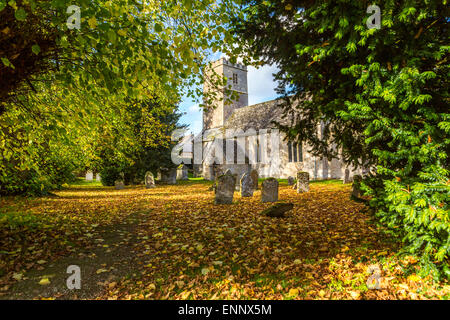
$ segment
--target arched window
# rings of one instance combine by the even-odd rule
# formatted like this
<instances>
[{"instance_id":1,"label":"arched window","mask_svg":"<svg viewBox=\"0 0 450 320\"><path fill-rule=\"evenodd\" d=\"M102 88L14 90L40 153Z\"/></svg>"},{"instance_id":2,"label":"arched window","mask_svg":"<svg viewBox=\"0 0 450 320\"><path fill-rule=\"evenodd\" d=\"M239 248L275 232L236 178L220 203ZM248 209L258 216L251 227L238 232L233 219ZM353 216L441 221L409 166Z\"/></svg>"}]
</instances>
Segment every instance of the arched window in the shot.
<instances>
[{"instance_id":1,"label":"arched window","mask_svg":"<svg viewBox=\"0 0 450 320\"><path fill-rule=\"evenodd\" d=\"M298 142L291 143L293 142L288 142L288 161L291 162L303 162L302 144L301 142L297 143Z\"/></svg>"}]
</instances>

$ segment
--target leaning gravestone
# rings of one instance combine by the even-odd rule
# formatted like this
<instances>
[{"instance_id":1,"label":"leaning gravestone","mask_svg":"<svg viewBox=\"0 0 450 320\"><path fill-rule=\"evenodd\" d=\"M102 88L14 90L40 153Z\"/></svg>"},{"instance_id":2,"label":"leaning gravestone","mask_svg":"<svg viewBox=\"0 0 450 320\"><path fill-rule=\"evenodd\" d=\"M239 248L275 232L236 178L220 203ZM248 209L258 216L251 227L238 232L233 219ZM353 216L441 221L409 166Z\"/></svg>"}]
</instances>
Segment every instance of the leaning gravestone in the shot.
<instances>
[{"instance_id":1,"label":"leaning gravestone","mask_svg":"<svg viewBox=\"0 0 450 320\"><path fill-rule=\"evenodd\" d=\"M188 180L188 167L183 164L177 168L177 175L176 179L179 180Z\"/></svg>"},{"instance_id":2,"label":"leaning gravestone","mask_svg":"<svg viewBox=\"0 0 450 320\"><path fill-rule=\"evenodd\" d=\"M86 181L92 181L93 179L93 172L89 170L89 171L86 172L86 178L85 176Z\"/></svg>"},{"instance_id":3,"label":"leaning gravestone","mask_svg":"<svg viewBox=\"0 0 450 320\"><path fill-rule=\"evenodd\" d=\"M115 188L116 190L120 190L124 189L125 185L124 187L124 184L123 180L116 180L115 183Z\"/></svg>"},{"instance_id":4,"label":"leaning gravestone","mask_svg":"<svg viewBox=\"0 0 450 320\"><path fill-rule=\"evenodd\" d=\"M352 197L356 197L356 198L360 197L361 193L361 189L360 188L362 179L361 175L355 175L353 176L352 193Z\"/></svg>"},{"instance_id":5,"label":"leaning gravestone","mask_svg":"<svg viewBox=\"0 0 450 320\"><path fill-rule=\"evenodd\" d=\"M301 172L301 171L297 173L297 193L309 192L309 173L307 172Z\"/></svg>"},{"instance_id":6,"label":"leaning gravestone","mask_svg":"<svg viewBox=\"0 0 450 320\"><path fill-rule=\"evenodd\" d=\"M261 195L261 201L264 202L274 202L278 201L278 188L279 184L277 180L274 178L270 177L262 182Z\"/></svg>"},{"instance_id":7,"label":"leaning gravestone","mask_svg":"<svg viewBox=\"0 0 450 320\"><path fill-rule=\"evenodd\" d=\"M156 187L155 186L155 182L153 173L149 171L147 171L145 175L145 185L147 189Z\"/></svg>"},{"instance_id":8,"label":"leaning gravestone","mask_svg":"<svg viewBox=\"0 0 450 320\"><path fill-rule=\"evenodd\" d=\"M225 174L218 177L217 179L217 183L215 195L215 204L231 204L233 199L236 178L229 172L226 172Z\"/></svg>"},{"instance_id":9,"label":"leaning gravestone","mask_svg":"<svg viewBox=\"0 0 450 320\"><path fill-rule=\"evenodd\" d=\"M343 182L345 184L347 184L351 182L350 177L350 172L348 168L345 169L345 170Z\"/></svg>"},{"instance_id":10,"label":"leaning gravestone","mask_svg":"<svg viewBox=\"0 0 450 320\"><path fill-rule=\"evenodd\" d=\"M262 211L261 214L270 217L284 217L286 212L292 209L293 209L294 205L291 203L278 203Z\"/></svg>"},{"instance_id":11,"label":"leaning gravestone","mask_svg":"<svg viewBox=\"0 0 450 320\"><path fill-rule=\"evenodd\" d=\"M253 181L253 188L254 190L258 190L258 177L259 179L258 171L254 169L252 170L251 170L250 174Z\"/></svg>"},{"instance_id":12,"label":"leaning gravestone","mask_svg":"<svg viewBox=\"0 0 450 320\"><path fill-rule=\"evenodd\" d=\"M241 180L240 178L240 187L241 197L252 197L253 195L253 187L254 189L253 181L249 173L245 173L242 176Z\"/></svg>"},{"instance_id":13,"label":"leaning gravestone","mask_svg":"<svg viewBox=\"0 0 450 320\"><path fill-rule=\"evenodd\" d=\"M288 185L292 186L290 185L294 185L295 181L294 177L290 176L289 176L287 180L288 184Z\"/></svg>"}]
</instances>

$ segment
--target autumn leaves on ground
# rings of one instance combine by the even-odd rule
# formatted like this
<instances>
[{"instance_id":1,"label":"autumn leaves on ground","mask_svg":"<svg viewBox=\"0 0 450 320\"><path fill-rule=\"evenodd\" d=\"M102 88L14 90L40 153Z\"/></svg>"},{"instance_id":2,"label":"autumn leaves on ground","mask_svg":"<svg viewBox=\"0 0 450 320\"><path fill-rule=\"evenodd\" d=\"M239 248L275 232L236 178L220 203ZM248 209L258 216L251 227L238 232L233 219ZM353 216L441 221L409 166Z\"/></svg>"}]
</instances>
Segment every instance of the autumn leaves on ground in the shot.
<instances>
[{"instance_id":1,"label":"autumn leaves on ground","mask_svg":"<svg viewBox=\"0 0 450 320\"><path fill-rule=\"evenodd\" d=\"M74 185L45 198L2 197L0 211L1 236L0 298L54 299L263 299L449 299L449 289L447 283L433 283L430 278L420 278L420 269L415 258L399 254L398 243L383 233L363 204L350 200L350 186L338 181L313 182L309 193L300 194L282 182L280 186L280 201L292 202L294 207L285 218L272 218L260 215L261 211L272 204L260 203L260 190L251 198L241 198L236 191L233 205L214 205L209 181L190 181L174 186L158 186L152 190L139 186L118 190L93 184ZM66 286L68 265L78 265L81 270L81 290L69 290ZM372 271L375 267L380 269L379 289L368 289L377 282Z\"/></svg>"}]
</instances>

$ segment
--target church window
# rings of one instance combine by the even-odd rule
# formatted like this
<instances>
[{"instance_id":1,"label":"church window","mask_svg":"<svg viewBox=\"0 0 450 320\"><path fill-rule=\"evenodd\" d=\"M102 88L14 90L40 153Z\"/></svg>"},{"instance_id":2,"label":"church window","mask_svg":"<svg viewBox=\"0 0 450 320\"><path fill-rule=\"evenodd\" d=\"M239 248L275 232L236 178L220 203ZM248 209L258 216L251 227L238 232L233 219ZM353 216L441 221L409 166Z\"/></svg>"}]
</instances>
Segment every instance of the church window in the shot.
<instances>
[{"instance_id":1,"label":"church window","mask_svg":"<svg viewBox=\"0 0 450 320\"><path fill-rule=\"evenodd\" d=\"M292 162L292 143L290 142L288 142L288 161L291 162Z\"/></svg>"},{"instance_id":2,"label":"church window","mask_svg":"<svg viewBox=\"0 0 450 320\"><path fill-rule=\"evenodd\" d=\"M303 162L302 145L302 143L296 143L288 142L288 161L291 162Z\"/></svg>"},{"instance_id":3,"label":"church window","mask_svg":"<svg viewBox=\"0 0 450 320\"><path fill-rule=\"evenodd\" d=\"M236 73L233 73L233 84L238 84L238 77Z\"/></svg>"},{"instance_id":4,"label":"church window","mask_svg":"<svg viewBox=\"0 0 450 320\"><path fill-rule=\"evenodd\" d=\"M299 142L297 146L298 160L299 162L303 162L302 146L302 145L301 141L300 144Z\"/></svg>"},{"instance_id":5,"label":"church window","mask_svg":"<svg viewBox=\"0 0 450 320\"><path fill-rule=\"evenodd\" d=\"M297 149L298 144L296 142L295 144L294 142L293 147L294 162L297 162L298 152L298 147Z\"/></svg>"}]
</instances>

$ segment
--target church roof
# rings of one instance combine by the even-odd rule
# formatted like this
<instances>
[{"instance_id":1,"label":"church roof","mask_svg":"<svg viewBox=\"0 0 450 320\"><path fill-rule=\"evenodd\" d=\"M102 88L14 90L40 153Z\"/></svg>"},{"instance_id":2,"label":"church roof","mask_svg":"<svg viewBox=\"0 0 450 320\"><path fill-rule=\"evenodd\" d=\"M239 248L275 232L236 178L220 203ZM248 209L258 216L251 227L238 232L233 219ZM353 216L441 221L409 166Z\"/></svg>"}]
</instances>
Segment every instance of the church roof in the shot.
<instances>
[{"instance_id":1,"label":"church roof","mask_svg":"<svg viewBox=\"0 0 450 320\"><path fill-rule=\"evenodd\" d=\"M278 123L287 124L288 120L281 117L283 112L281 105L282 101L281 99L276 99L236 109L226 121L224 125L225 128L238 128L245 131L252 128L256 130L263 129L268 129L277 127L272 123L275 119Z\"/></svg>"}]
</instances>

